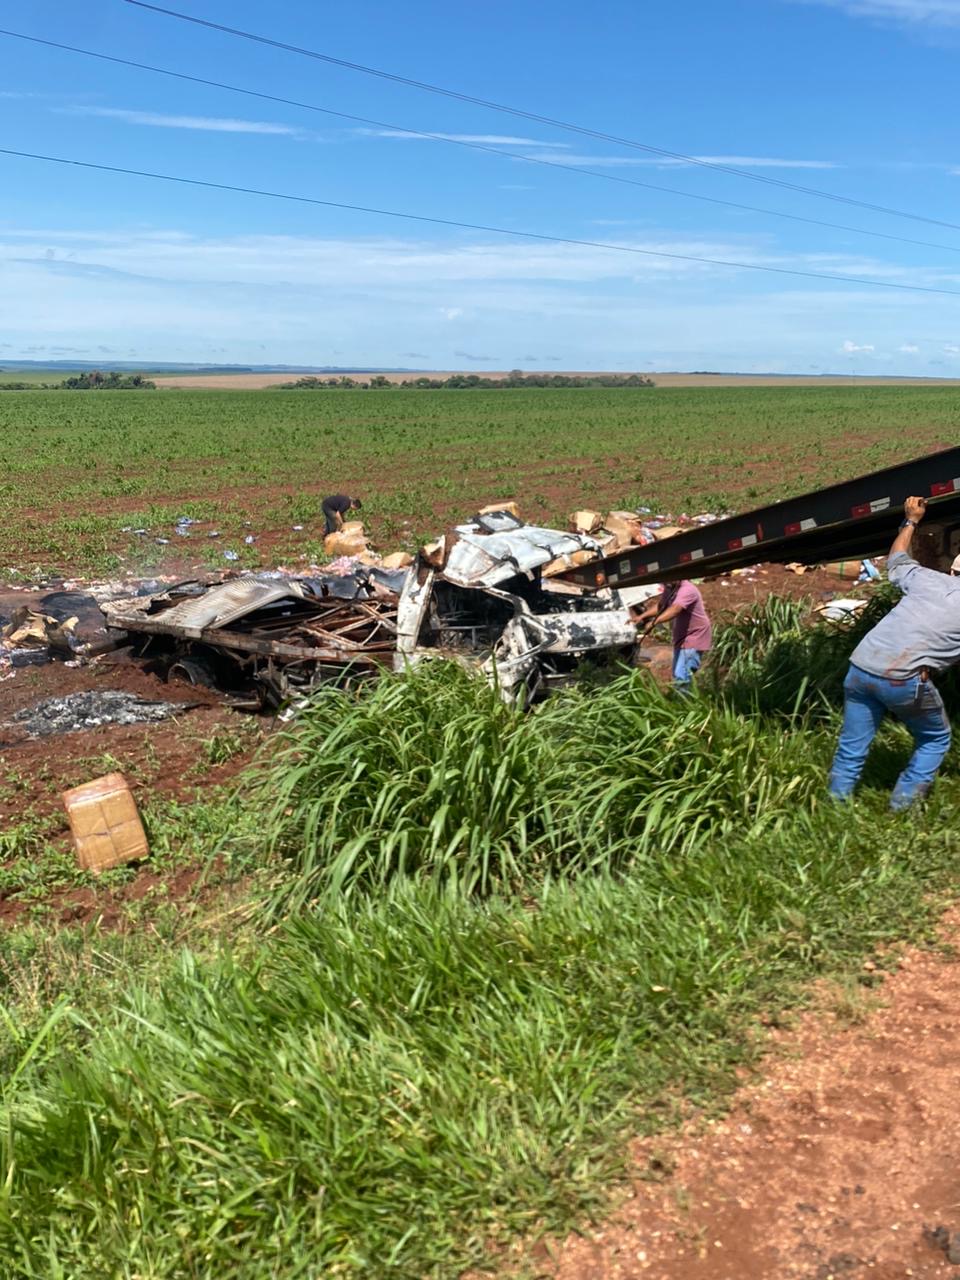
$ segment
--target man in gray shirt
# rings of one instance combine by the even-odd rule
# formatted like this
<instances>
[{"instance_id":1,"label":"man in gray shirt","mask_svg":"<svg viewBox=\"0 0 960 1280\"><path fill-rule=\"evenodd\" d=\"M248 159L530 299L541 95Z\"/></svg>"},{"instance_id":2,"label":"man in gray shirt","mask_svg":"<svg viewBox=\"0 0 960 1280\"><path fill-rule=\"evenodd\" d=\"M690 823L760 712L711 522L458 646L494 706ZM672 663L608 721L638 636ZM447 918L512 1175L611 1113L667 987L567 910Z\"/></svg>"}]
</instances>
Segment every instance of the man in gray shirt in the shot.
<instances>
[{"instance_id":1,"label":"man in gray shirt","mask_svg":"<svg viewBox=\"0 0 960 1280\"><path fill-rule=\"evenodd\" d=\"M915 751L895 784L890 803L893 810L902 810L927 793L951 742L951 730L940 695L929 676L960 661L960 579L920 566L909 553L914 531L926 511L926 499L912 496L905 501L905 518L888 556L888 577L903 593L903 598L861 641L854 651L844 685L844 718L840 739L830 774L829 793L838 798L850 797L863 769L868 751L887 710L906 725L915 740Z\"/></svg>"}]
</instances>

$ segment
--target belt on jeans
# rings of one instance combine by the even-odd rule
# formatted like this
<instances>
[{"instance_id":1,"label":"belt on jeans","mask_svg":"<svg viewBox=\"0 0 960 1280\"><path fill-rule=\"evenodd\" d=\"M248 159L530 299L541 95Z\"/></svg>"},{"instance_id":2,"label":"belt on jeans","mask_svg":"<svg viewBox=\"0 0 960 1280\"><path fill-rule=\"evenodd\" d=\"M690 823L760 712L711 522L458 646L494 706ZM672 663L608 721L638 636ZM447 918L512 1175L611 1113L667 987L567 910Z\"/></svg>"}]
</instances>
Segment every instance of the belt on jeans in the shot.
<instances>
[{"instance_id":1,"label":"belt on jeans","mask_svg":"<svg viewBox=\"0 0 960 1280\"><path fill-rule=\"evenodd\" d=\"M896 687L902 687L907 685L914 677L912 676L905 679L897 679L889 677L879 677ZM924 684L928 682L930 678L930 669L924 666L918 669L916 676L920 683Z\"/></svg>"}]
</instances>

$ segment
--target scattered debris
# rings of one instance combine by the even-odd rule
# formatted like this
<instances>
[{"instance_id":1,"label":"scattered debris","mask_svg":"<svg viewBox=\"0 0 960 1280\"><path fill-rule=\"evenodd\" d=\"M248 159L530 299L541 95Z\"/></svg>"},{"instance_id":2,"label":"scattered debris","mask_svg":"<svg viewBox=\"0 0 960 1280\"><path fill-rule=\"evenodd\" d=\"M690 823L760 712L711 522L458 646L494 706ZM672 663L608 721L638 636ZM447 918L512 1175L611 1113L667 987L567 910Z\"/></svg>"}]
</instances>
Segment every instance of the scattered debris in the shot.
<instances>
[{"instance_id":1,"label":"scattered debris","mask_svg":"<svg viewBox=\"0 0 960 1280\"><path fill-rule=\"evenodd\" d=\"M122 773L112 773L63 793L63 799L75 845L79 866L96 874L114 867L147 858L149 851L146 837L130 787Z\"/></svg>"},{"instance_id":2,"label":"scattered debris","mask_svg":"<svg viewBox=\"0 0 960 1280\"><path fill-rule=\"evenodd\" d=\"M821 604L816 608L816 612L825 620L839 622L851 622L867 603L866 599L844 598L837 598Z\"/></svg>"},{"instance_id":3,"label":"scattered debris","mask_svg":"<svg viewBox=\"0 0 960 1280\"><path fill-rule=\"evenodd\" d=\"M873 559L863 559L828 563L821 565L796 562L785 563L784 569L797 575L812 571L817 568L823 568L827 573L860 583L880 580L881 574Z\"/></svg>"},{"instance_id":4,"label":"scattered debris","mask_svg":"<svg viewBox=\"0 0 960 1280\"><path fill-rule=\"evenodd\" d=\"M927 1242L944 1253L950 1263L956 1265L960 1264L960 1231L952 1231L939 1224L936 1228L924 1227L923 1233Z\"/></svg>"},{"instance_id":5,"label":"scattered debris","mask_svg":"<svg viewBox=\"0 0 960 1280\"><path fill-rule=\"evenodd\" d=\"M11 678L15 668L44 664L54 657L73 658L78 646L74 632L79 619L76 615L62 620L24 605L14 610L10 622L0 630L0 665L3 679Z\"/></svg>"},{"instance_id":6,"label":"scattered debris","mask_svg":"<svg viewBox=\"0 0 960 1280\"><path fill-rule=\"evenodd\" d=\"M73 634L79 618L74 616L62 621L53 616L37 612L24 605L15 610L9 623L0 631L3 647L11 651L22 649L53 649L71 657L76 647Z\"/></svg>"},{"instance_id":7,"label":"scattered debris","mask_svg":"<svg viewBox=\"0 0 960 1280\"><path fill-rule=\"evenodd\" d=\"M108 626L127 633L135 648L172 668L188 660L202 665L218 688L257 690L264 706L273 707L301 696L321 681L366 678L431 657L447 656L484 671L509 699L524 685L532 697L569 678L583 653L631 652L636 630L616 593L551 592L543 580L544 567L565 556L597 557L601 546L591 537L526 525L504 504L496 504L423 549L416 560L400 552L383 562L367 548L359 521L327 538L354 547L354 554L342 554L315 576L249 575L211 583L185 582L151 596L102 602Z\"/></svg>"},{"instance_id":8,"label":"scattered debris","mask_svg":"<svg viewBox=\"0 0 960 1280\"><path fill-rule=\"evenodd\" d=\"M76 692L62 697L47 698L14 714L13 721L24 728L30 736L41 737L93 728L106 724L129 724L161 721L190 709L190 704L171 704L144 699L127 692L116 690Z\"/></svg>"}]
</instances>

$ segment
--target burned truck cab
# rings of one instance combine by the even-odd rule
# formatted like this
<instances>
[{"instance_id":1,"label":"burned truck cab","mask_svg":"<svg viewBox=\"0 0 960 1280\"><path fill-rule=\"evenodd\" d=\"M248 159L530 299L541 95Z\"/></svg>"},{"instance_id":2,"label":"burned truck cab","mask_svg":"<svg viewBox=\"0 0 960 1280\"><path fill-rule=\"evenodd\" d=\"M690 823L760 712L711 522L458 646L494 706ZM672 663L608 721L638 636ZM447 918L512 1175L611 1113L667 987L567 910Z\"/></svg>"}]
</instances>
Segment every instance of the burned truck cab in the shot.
<instances>
[{"instance_id":1,"label":"burned truck cab","mask_svg":"<svg viewBox=\"0 0 960 1280\"><path fill-rule=\"evenodd\" d=\"M570 679L586 655L630 656L636 641L636 629L615 591L589 595L559 584L554 588L542 578L542 567L573 551L600 550L590 537L524 524L506 511L484 514L446 534L431 554L420 556L409 575L398 605L396 669L443 656L483 673L510 702L522 695L529 703Z\"/></svg>"}]
</instances>

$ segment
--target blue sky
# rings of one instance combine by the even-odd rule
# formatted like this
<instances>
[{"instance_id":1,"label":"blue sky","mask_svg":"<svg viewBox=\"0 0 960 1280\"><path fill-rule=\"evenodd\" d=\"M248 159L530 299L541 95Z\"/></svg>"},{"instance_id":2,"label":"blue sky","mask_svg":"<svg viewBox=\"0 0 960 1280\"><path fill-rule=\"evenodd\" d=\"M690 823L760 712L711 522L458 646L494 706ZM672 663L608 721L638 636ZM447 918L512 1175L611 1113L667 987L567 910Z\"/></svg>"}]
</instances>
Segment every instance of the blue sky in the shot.
<instances>
[{"instance_id":1,"label":"blue sky","mask_svg":"<svg viewBox=\"0 0 960 1280\"><path fill-rule=\"evenodd\" d=\"M542 243L0 157L0 359L82 358L491 369L718 369L960 376L960 298L799 279L586 247ZM363 125L0 37L0 146L634 248L960 290L960 230L884 215L605 143L202 29L113 0L33 0L0 20L11 29L384 122ZM483 5L357 1L343 7L290 0L267 7L249 0L168 0L173 8L470 94L774 177L960 225L960 144L956 132L956 69L960 43L960 0L600 0L489 0ZM524 156L940 246L924 247L811 225L529 163ZM423 130L496 147L507 157L402 135Z\"/></svg>"}]
</instances>

